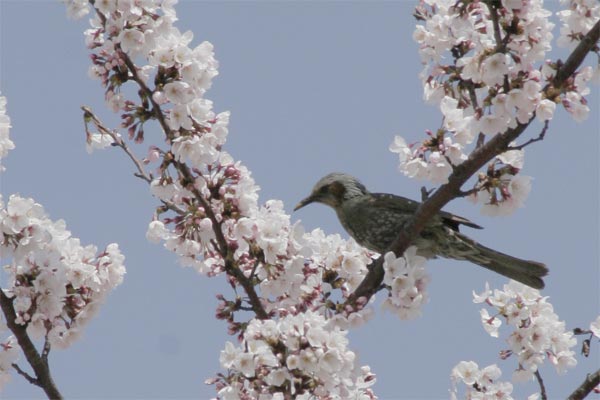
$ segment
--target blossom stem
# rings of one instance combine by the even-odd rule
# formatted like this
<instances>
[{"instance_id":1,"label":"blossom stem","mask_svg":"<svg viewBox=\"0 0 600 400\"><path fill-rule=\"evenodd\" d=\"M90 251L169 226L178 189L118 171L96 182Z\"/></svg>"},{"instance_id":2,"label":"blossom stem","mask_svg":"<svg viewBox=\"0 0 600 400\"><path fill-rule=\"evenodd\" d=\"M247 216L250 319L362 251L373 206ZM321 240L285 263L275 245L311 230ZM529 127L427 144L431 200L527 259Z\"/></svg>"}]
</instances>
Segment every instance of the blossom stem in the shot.
<instances>
[{"instance_id":1,"label":"blossom stem","mask_svg":"<svg viewBox=\"0 0 600 400\"><path fill-rule=\"evenodd\" d=\"M139 172L134 175L144 180L150 184L152 180L152 176L147 174L142 164L131 151L124 140L112 131L106 128L88 106L82 106L81 108L84 112L84 121L86 132L90 132L87 127L87 122L91 121L94 125L101 133L109 135L113 140L115 145L121 148L128 155L135 165Z\"/></svg>"},{"instance_id":2,"label":"blossom stem","mask_svg":"<svg viewBox=\"0 0 600 400\"><path fill-rule=\"evenodd\" d=\"M546 390L543 379L540 373L539 374L539 370L536 370L534 375L535 375L536 378L540 387L540 391L541 399L543 400L547 400L547 395Z\"/></svg>"},{"instance_id":3,"label":"blossom stem","mask_svg":"<svg viewBox=\"0 0 600 400\"><path fill-rule=\"evenodd\" d=\"M19 367L19 365L13 362L12 366L17 372L17 373L25 378L29 383L34 385L36 386L40 386L40 384L38 380L30 375Z\"/></svg>"},{"instance_id":4,"label":"blossom stem","mask_svg":"<svg viewBox=\"0 0 600 400\"><path fill-rule=\"evenodd\" d=\"M525 147L533 143L543 140L547 131L549 127L549 120L544 121L544 126L538 137L534 138L533 138L522 144L518 146L511 146L507 149L509 150L521 150Z\"/></svg>"}]
</instances>

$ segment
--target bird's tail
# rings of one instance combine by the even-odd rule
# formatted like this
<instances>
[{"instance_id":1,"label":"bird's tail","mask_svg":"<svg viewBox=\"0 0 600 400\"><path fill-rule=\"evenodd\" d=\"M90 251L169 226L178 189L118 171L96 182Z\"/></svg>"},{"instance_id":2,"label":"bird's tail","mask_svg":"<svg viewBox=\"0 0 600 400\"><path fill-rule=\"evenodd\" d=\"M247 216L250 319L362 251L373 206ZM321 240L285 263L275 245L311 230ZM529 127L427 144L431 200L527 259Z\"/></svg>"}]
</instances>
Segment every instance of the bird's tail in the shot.
<instances>
[{"instance_id":1,"label":"bird's tail","mask_svg":"<svg viewBox=\"0 0 600 400\"><path fill-rule=\"evenodd\" d=\"M477 242L458 232L454 232L456 237L472 251L466 251L462 252L462 258L507 277L513 279L533 288L538 289L544 288L544 282L542 278L547 275L548 271L547 267L542 263L534 261L520 259L497 251L482 245Z\"/></svg>"}]
</instances>

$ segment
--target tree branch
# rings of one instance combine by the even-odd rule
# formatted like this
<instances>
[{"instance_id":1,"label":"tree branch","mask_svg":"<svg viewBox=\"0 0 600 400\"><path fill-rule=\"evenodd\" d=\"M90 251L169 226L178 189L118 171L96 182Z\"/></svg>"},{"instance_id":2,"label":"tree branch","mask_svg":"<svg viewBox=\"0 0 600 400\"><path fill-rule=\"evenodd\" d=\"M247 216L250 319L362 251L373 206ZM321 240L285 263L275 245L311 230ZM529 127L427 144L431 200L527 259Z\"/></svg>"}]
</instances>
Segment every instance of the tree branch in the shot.
<instances>
[{"instance_id":1,"label":"tree branch","mask_svg":"<svg viewBox=\"0 0 600 400\"><path fill-rule=\"evenodd\" d=\"M492 3L494 1L487 1L485 2L488 7L493 24L494 36L496 43L496 52L504 52L503 45L503 41L501 35L501 31L499 23L499 17L496 9Z\"/></svg>"},{"instance_id":2,"label":"tree branch","mask_svg":"<svg viewBox=\"0 0 600 400\"><path fill-rule=\"evenodd\" d=\"M11 366L16 370L18 374L22 376L31 384L41 387L41 386L38 380L30 375L19 367L19 365L15 363L12 363Z\"/></svg>"},{"instance_id":3,"label":"tree branch","mask_svg":"<svg viewBox=\"0 0 600 400\"><path fill-rule=\"evenodd\" d=\"M150 184L152 180L152 176L146 173L142 163L137 158L130 150L125 141L118 135L114 132L106 128L88 106L81 106L81 108L84 112L84 119L86 134L90 135L87 124L90 120L94 125L102 134L106 134L112 137L115 145L123 149L124 152L128 155L135 165L139 172L134 175L144 180Z\"/></svg>"},{"instance_id":4,"label":"tree branch","mask_svg":"<svg viewBox=\"0 0 600 400\"><path fill-rule=\"evenodd\" d=\"M588 53L596 46L598 41L600 38L600 19L589 32L588 32L569 56L566 62L561 66L557 72L553 82L553 85L558 88L562 86L562 85L579 67Z\"/></svg>"},{"instance_id":5,"label":"tree branch","mask_svg":"<svg viewBox=\"0 0 600 400\"><path fill-rule=\"evenodd\" d=\"M49 399L61 399L63 398L52 378L47 359L42 358L28 335L26 331L26 326L15 323L17 317L13 305L13 299L7 297L3 290L0 288L0 306L6 319L6 325L15 336L28 362L32 368L36 376L35 380L37 383L27 380L41 387L44 391Z\"/></svg>"},{"instance_id":6,"label":"tree branch","mask_svg":"<svg viewBox=\"0 0 600 400\"><path fill-rule=\"evenodd\" d=\"M48 341L48 336L46 333L45 338L43 350L41 356L42 360L46 363L47 363L48 357L51 349L51 345L49 339Z\"/></svg>"},{"instance_id":7,"label":"tree branch","mask_svg":"<svg viewBox=\"0 0 600 400\"><path fill-rule=\"evenodd\" d=\"M549 126L549 120L544 121L544 126L538 137L530 139L526 142L520 145L516 146L509 146L508 150L520 150L529 145L538 141L540 141L544 139L546 133Z\"/></svg>"},{"instance_id":8,"label":"tree branch","mask_svg":"<svg viewBox=\"0 0 600 400\"><path fill-rule=\"evenodd\" d=\"M397 255L402 255L425 226L427 222L443 208L448 202L461 195L461 187L466 181L495 156L507 150L510 143L519 137L531 123L535 116L532 116L530 120L495 136L486 143L475 149L463 163L455 167L446 184L442 185L426 201L421 204L405 228L398 236L388 250L393 252ZM599 20L571 54L566 62L559 68L553 82L553 87L560 87L576 70L581 64L586 56L596 45L600 36L600 22ZM370 298L377 290L383 280L384 275L383 264L383 257L380 257L368 266L369 271L355 291L345 303L353 303L358 299L362 297ZM544 90L550 90L547 86Z\"/></svg>"},{"instance_id":9,"label":"tree branch","mask_svg":"<svg viewBox=\"0 0 600 400\"><path fill-rule=\"evenodd\" d=\"M545 386L543 380L540 373L539 374L539 369L535 371L535 374L534 374L537 380L540 387L540 391L541 399L543 400L547 400L547 395Z\"/></svg>"},{"instance_id":10,"label":"tree branch","mask_svg":"<svg viewBox=\"0 0 600 400\"><path fill-rule=\"evenodd\" d=\"M210 205L198 189L193 186L189 188L205 210L213 225L219 251L225 260L225 266L226 272L232 275L242 286L248 295L253 308L258 318L265 320L268 316L252 283L235 264L232 258L228 256L229 252L227 242L222 232L220 223L217 219ZM116 145L124 151L134 163L139 172L135 176L139 177L149 184L152 182L152 176L146 173L141 163L131 151L123 139L118 136L107 128L103 124L88 106L82 106L87 133L87 124L90 120L99 131L112 137ZM195 180L189 168L185 164L175 161L172 163L186 181L193 182ZM165 206L181 215L186 211L181 209L169 201L161 200ZM161 113L160 107L153 110L154 113ZM144 86L142 90L151 90ZM168 136L168 131L164 133Z\"/></svg>"},{"instance_id":11,"label":"tree branch","mask_svg":"<svg viewBox=\"0 0 600 400\"><path fill-rule=\"evenodd\" d=\"M146 174L142 164L129 148L125 142L106 127L98 117L93 112L90 107L85 106L80 107L84 112L84 125L87 133L89 133L87 126L88 121L92 121L99 131L109 135L115 140L116 146L121 148L129 157L133 162L138 170L138 173L134 173L135 176L143 180L149 184L151 183L153 178L152 174ZM182 215L186 212L174 204L174 203L161 199L161 201L165 207L181 215Z\"/></svg>"},{"instance_id":12,"label":"tree branch","mask_svg":"<svg viewBox=\"0 0 600 400\"><path fill-rule=\"evenodd\" d=\"M267 319L268 316L252 283L235 264L233 257L221 228L221 224L217 219L209 203L195 186L191 185L188 189L191 190L195 198L200 202L212 224L221 256L224 258L226 272L234 277L246 291L253 309L259 319ZM174 161L175 168L183 175L184 179L190 182L194 182L195 180L186 164Z\"/></svg>"},{"instance_id":13,"label":"tree branch","mask_svg":"<svg viewBox=\"0 0 600 400\"><path fill-rule=\"evenodd\" d=\"M197 201L201 204L212 223L220 254L224 259L226 272L235 278L245 290L248 296L253 309L257 317L261 319L267 319L268 315L263 306L253 284L236 265L221 228L221 224L217 219L209 203L198 189L192 185L189 187ZM152 112L159 123L168 140L172 140L172 134L162 110L160 106L153 98L153 92L139 75L136 67L134 63L126 53L120 51L119 53L121 58L131 74L132 80L136 82L140 88L140 92L148 99L152 105ZM125 151L135 163L143 179L150 183L151 181L145 174L140 164L128 149L123 140L119 138L115 139L115 135L111 135L119 147ZM175 160L173 164L186 180L193 183L195 180L188 166ZM106 22L106 18L97 10L97 14L101 15L101 21ZM87 107L82 107L87 116L89 110Z\"/></svg>"},{"instance_id":14,"label":"tree branch","mask_svg":"<svg viewBox=\"0 0 600 400\"><path fill-rule=\"evenodd\" d=\"M594 388L600 384L600 369L592 373L587 375L585 379L580 386L576 388L574 392L566 400L581 400L585 398Z\"/></svg>"}]
</instances>

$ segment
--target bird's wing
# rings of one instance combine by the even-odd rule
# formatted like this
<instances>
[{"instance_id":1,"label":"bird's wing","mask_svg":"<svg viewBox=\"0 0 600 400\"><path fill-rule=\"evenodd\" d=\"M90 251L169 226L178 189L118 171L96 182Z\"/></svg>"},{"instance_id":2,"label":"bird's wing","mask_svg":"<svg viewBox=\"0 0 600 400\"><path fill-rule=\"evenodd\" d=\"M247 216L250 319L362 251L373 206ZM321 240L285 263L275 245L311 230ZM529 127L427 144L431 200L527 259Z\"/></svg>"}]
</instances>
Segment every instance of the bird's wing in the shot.
<instances>
[{"instance_id":1,"label":"bird's wing","mask_svg":"<svg viewBox=\"0 0 600 400\"><path fill-rule=\"evenodd\" d=\"M372 193L372 198L373 206L376 207L390 209L401 213L414 214L420 205L421 203L404 197L391 194L381 193ZM458 216L448 212L440 211L439 214L446 225L453 229L458 231L460 225L464 225L476 229L483 229L481 226L463 217Z\"/></svg>"},{"instance_id":2,"label":"bird's wing","mask_svg":"<svg viewBox=\"0 0 600 400\"><path fill-rule=\"evenodd\" d=\"M473 222L468 219L445 211L441 211L440 214L445 223L453 229L459 231L459 225L464 225L472 228L479 229L483 229L483 227Z\"/></svg>"}]
</instances>

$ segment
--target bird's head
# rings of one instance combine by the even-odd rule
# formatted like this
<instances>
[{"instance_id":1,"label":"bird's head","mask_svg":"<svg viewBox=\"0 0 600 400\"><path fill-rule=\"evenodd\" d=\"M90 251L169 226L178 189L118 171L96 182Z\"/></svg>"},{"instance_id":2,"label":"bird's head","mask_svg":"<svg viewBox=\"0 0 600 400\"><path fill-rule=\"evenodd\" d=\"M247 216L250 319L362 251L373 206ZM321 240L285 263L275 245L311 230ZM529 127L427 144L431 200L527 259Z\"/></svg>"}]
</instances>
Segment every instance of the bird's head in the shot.
<instances>
[{"instance_id":1,"label":"bird's head","mask_svg":"<svg viewBox=\"0 0 600 400\"><path fill-rule=\"evenodd\" d=\"M355 197L367 194L368 192L365 186L352 176L344 173L330 173L318 181L315 185L310 195L298 203L294 209L295 211L311 203L316 202L322 203L330 206L335 209L339 207L345 201Z\"/></svg>"}]
</instances>

